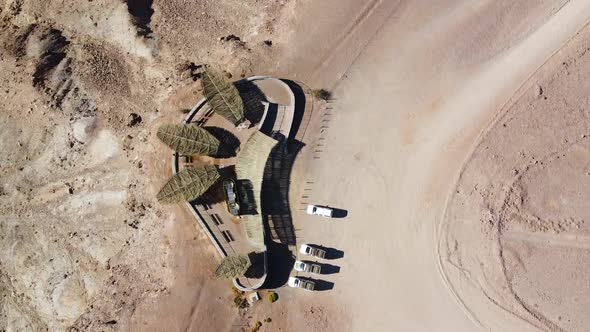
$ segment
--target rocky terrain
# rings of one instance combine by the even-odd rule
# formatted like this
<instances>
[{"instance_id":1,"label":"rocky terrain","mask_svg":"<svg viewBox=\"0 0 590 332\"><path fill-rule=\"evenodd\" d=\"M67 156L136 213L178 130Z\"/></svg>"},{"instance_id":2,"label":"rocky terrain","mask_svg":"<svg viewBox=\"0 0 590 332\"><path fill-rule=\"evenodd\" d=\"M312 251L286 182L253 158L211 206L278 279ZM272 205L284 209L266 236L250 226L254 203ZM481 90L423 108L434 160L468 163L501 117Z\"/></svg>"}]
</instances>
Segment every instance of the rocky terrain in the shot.
<instances>
[{"instance_id":1,"label":"rocky terrain","mask_svg":"<svg viewBox=\"0 0 590 332\"><path fill-rule=\"evenodd\" d=\"M0 250L0 330L17 331L101 331L128 329L134 320L147 324L139 316L153 299L170 292L170 285L177 280L179 259L186 248L208 255L193 271L194 278L210 276L214 259L206 239L197 237L176 241L179 222L183 229L195 226L174 218L174 209L156 204L154 195L169 174L167 155L155 138L156 125L164 120L175 121L181 116L180 109L198 101L198 70L205 63L224 69L228 77L240 78L264 67L266 61L281 51L281 22L290 19L292 2L267 0L258 1L106 0L81 1L71 0L0 0L0 93L2 100L0 117ZM225 308L231 300L220 299L218 305Z\"/></svg>"}]
</instances>

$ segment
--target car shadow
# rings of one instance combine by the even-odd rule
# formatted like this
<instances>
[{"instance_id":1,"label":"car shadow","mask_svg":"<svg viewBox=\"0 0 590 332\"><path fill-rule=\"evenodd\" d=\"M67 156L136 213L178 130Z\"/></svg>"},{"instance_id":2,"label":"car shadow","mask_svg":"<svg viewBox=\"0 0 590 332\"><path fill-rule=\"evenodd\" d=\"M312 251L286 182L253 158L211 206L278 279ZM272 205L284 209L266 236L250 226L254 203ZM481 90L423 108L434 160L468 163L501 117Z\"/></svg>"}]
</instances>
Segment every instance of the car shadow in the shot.
<instances>
[{"instance_id":1,"label":"car shadow","mask_svg":"<svg viewBox=\"0 0 590 332\"><path fill-rule=\"evenodd\" d=\"M332 209L332 218L343 218L347 217L348 213L348 211L343 209L333 208Z\"/></svg>"},{"instance_id":2,"label":"car shadow","mask_svg":"<svg viewBox=\"0 0 590 332\"><path fill-rule=\"evenodd\" d=\"M331 290L334 288L334 284L335 283L327 281L318 279L314 281L316 282L315 288L315 291L326 291Z\"/></svg>"},{"instance_id":3,"label":"car shadow","mask_svg":"<svg viewBox=\"0 0 590 332\"><path fill-rule=\"evenodd\" d=\"M340 267L338 266L333 265L325 263L315 263L318 264L321 266L321 273L319 274L325 275L336 274L340 272Z\"/></svg>"}]
</instances>

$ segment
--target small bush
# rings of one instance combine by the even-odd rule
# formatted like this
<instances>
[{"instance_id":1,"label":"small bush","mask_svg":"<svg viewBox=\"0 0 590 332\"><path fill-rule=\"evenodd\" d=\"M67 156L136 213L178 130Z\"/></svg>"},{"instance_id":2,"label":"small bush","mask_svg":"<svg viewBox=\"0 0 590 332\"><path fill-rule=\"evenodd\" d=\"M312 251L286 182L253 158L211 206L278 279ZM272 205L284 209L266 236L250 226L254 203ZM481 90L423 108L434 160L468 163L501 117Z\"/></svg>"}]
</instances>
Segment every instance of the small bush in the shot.
<instances>
[{"instance_id":1,"label":"small bush","mask_svg":"<svg viewBox=\"0 0 590 332\"><path fill-rule=\"evenodd\" d=\"M232 289L232 293L234 296L235 297L240 296L244 293L238 289L234 286L232 286L231 289Z\"/></svg>"},{"instance_id":2,"label":"small bush","mask_svg":"<svg viewBox=\"0 0 590 332\"><path fill-rule=\"evenodd\" d=\"M315 97L321 100L327 100L331 99L332 95L333 94L329 91L325 89L316 89L312 91L314 96Z\"/></svg>"},{"instance_id":3,"label":"small bush","mask_svg":"<svg viewBox=\"0 0 590 332\"><path fill-rule=\"evenodd\" d=\"M270 323L272 321L270 317L269 317L265 319L264 320L265 323Z\"/></svg>"},{"instance_id":4,"label":"small bush","mask_svg":"<svg viewBox=\"0 0 590 332\"><path fill-rule=\"evenodd\" d=\"M183 114L188 114L191 110L192 109L182 108L184 109L180 109L179 112Z\"/></svg>"},{"instance_id":5,"label":"small bush","mask_svg":"<svg viewBox=\"0 0 590 332\"><path fill-rule=\"evenodd\" d=\"M251 330L251 332L255 332L259 331L259 330L262 325L263 324L259 321L257 321Z\"/></svg>"},{"instance_id":6,"label":"small bush","mask_svg":"<svg viewBox=\"0 0 590 332\"><path fill-rule=\"evenodd\" d=\"M278 299L278 294L274 292L272 292L268 294L268 301L269 303L273 303L277 301Z\"/></svg>"},{"instance_id":7,"label":"small bush","mask_svg":"<svg viewBox=\"0 0 590 332\"><path fill-rule=\"evenodd\" d=\"M243 309L247 307L248 307L248 303L246 299L241 297L242 296L238 296L234 297L234 302L235 306L239 309Z\"/></svg>"}]
</instances>

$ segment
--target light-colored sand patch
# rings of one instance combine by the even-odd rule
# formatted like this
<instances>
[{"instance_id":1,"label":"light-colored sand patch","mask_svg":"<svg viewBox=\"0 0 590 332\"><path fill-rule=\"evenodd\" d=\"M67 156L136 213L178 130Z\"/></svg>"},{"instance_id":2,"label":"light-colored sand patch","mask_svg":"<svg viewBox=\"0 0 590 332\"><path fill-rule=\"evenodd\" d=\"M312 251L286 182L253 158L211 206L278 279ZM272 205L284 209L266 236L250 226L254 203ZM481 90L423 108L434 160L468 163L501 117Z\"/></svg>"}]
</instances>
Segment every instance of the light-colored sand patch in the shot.
<instances>
[{"instance_id":1,"label":"light-colored sand patch","mask_svg":"<svg viewBox=\"0 0 590 332\"><path fill-rule=\"evenodd\" d=\"M89 138L92 134L95 128L96 124L96 117L86 117L78 120L73 124L73 135L76 140L83 143L87 142Z\"/></svg>"},{"instance_id":2,"label":"light-colored sand patch","mask_svg":"<svg viewBox=\"0 0 590 332\"><path fill-rule=\"evenodd\" d=\"M89 148L90 156L93 159L94 163L99 164L103 162L116 155L119 149L119 143L117 138L108 130L103 130L98 133L96 139L92 143Z\"/></svg>"},{"instance_id":3,"label":"light-colored sand patch","mask_svg":"<svg viewBox=\"0 0 590 332\"><path fill-rule=\"evenodd\" d=\"M358 20L358 27L334 46L336 55L327 55L325 64L319 64L312 77L324 79L323 73L342 78L334 92L335 100L327 110L316 113L311 119L317 135L305 138L308 143L296 168L305 170L291 196L299 243L317 243L344 251L344 257L332 263L341 266L341 273L324 278L334 283L334 289L317 295L317 300L339 307L351 315L351 325L342 325L333 319L325 330L473 331L479 329L505 331L525 331L536 327L496 305L482 291L470 293L468 305L456 292L470 286L459 282L453 290L439 270L435 235L454 179L480 133L527 79L590 20L590 5L585 1L570 1L563 7L531 2L511 8L509 1L475 3L471 1L423 2L400 1L398 7L389 13L367 10L369 16ZM297 209L307 202L324 204L348 210L347 218L326 223L318 221ZM381 19L386 14L385 22L372 34L364 35L367 46L355 50L354 36ZM510 21L528 29L498 29L498 17L505 17L507 8L513 10ZM358 54L344 73L333 73L351 54ZM302 305L306 301L295 295L294 305ZM334 25L331 33L345 31ZM322 54L322 48L316 44L318 54ZM482 48L483 41L491 43Z\"/></svg>"},{"instance_id":4,"label":"light-colored sand patch","mask_svg":"<svg viewBox=\"0 0 590 332\"><path fill-rule=\"evenodd\" d=\"M114 207L119 207L125 200L127 193L123 191L105 191L101 192L94 192L75 195L65 203L56 208L61 212L76 211L81 214L93 214L98 212L105 208Z\"/></svg>"}]
</instances>

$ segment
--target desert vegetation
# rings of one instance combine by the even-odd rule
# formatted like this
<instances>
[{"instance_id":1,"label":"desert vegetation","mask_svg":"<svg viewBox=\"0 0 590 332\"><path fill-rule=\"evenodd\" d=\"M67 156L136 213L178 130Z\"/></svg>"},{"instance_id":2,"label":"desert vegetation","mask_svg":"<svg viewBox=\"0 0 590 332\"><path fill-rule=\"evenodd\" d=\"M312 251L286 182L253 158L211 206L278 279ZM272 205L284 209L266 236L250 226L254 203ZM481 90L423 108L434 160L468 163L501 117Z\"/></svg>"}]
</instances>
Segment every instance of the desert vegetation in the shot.
<instances>
[{"instance_id":1,"label":"desert vegetation","mask_svg":"<svg viewBox=\"0 0 590 332\"><path fill-rule=\"evenodd\" d=\"M215 272L216 277L220 279L232 279L243 275L248 269L251 265L251 261L247 255L233 255L225 257L217 268Z\"/></svg>"},{"instance_id":2,"label":"desert vegetation","mask_svg":"<svg viewBox=\"0 0 590 332\"><path fill-rule=\"evenodd\" d=\"M273 303L277 301L278 299L278 294L275 292L271 292L269 293L267 298L269 303Z\"/></svg>"},{"instance_id":3,"label":"desert vegetation","mask_svg":"<svg viewBox=\"0 0 590 332\"><path fill-rule=\"evenodd\" d=\"M321 88L323 89L316 89L312 90L313 96L318 99L326 101L331 99L332 97L332 92L328 90Z\"/></svg>"}]
</instances>

